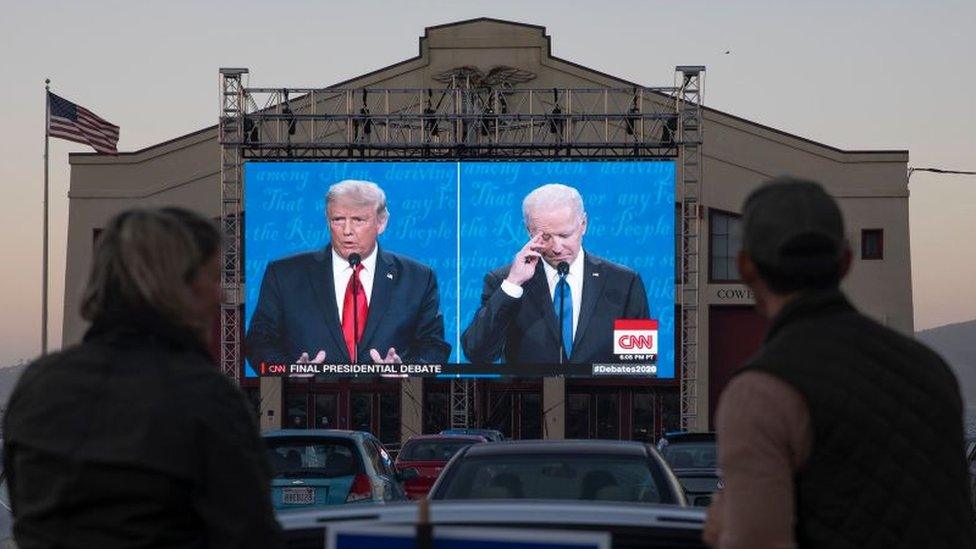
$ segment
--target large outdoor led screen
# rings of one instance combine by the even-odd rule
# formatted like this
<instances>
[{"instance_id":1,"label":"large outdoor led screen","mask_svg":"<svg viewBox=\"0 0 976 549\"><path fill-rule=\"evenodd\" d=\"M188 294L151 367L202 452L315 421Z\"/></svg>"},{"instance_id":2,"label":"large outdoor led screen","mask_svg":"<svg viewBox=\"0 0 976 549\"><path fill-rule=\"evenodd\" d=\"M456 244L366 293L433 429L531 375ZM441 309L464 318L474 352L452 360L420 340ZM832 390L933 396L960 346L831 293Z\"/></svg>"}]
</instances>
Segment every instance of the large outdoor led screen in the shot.
<instances>
[{"instance_id":1,"label":"large outdoor led screen","mask_svg":"<svg viewBox=\"0 0 976 549\"><path fill-rule=\"evenodd\" d=\"M671 161L356 162L248 162L245 166L245 269L246 375L413 375L674 377L675 172Z\"/></svg>"}]
</instances>

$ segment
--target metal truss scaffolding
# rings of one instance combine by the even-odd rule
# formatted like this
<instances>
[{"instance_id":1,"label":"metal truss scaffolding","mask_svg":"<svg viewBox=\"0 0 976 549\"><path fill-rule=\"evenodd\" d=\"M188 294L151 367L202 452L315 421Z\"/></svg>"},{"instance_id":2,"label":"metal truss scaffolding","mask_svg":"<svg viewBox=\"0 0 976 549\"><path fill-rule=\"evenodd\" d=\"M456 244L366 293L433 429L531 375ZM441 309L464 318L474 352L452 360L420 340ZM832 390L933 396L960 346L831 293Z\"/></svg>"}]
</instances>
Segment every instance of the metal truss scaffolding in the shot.
<instances>
[{"instance_id":1,"label":"metal truss scaffolding","mask_svg":"<svg viewBox=\"0 0 976 549\"><path fill-rule=\"evenodd\" d=\"M681 400L682 426L693 425L698 387L685 388L685 383L697 383L697 310L698 222L701 130L700 83L704 67L677 67L680 83L671 87L642 87L579 89L558 88L536 89L516 87L510 84L487 86L464 77L453 77L440 88L402 89L287 88L245 87L241 77L249 72L242 68L220 68L222 108L220 118L222 225L227 238L223 267L226 300L221 309L221 363L224 373L238 380L243 358L242 266L241 261L242 234L243 162L247 160L459 159L572 158L631 159L679 158L680 173L676 198L681 199L681 267L685 283L681 285L681 367L682 377ZM473 398L470 380L456 378L451 385L451 426L468 427Z\"/></svg>"},{"instance_id":2,"label":"metal truss scaffolding","mask_svg":"<svg viewBox=\"0 0 976 549\"><path fill-rule=\"evenodd\" d=\"M222 284L224 292L224 299L221 305L220 324L220 366L223 373L238 382L243 361L242 348L243 322L242 308L243 300L241 251L243 244L242 217L243 207L242 141L246 94L241 77L249 72L245 68L221 68L220 72L221 110L219 125L221 196L221 217L220 222L224 238L222 270Z\"/></svg>"},{"instance_id":3,"label":"metal truss scaffolding","mask_svg":"<svg viewBox=\"0 0 976 549\"><path fill-rule=\"evenodd\" d=\"M455 429L460 428L469 428L471 419L470 414L473 401L472 394L476 389L474 386L473 380L461 378L451 380L450 397L451 408L450 413L450 427Z\"/></svg>"},{"instance_id":4,"label":"metal truss scaffolding","mask_svg":"<svg viewBox=\"0 0 976 549\"><path fill-rule=\"evenodd\" d=\"M702 157L701 150L703 134L701 103L704 66L677 66L676 71L676 83L679 90L675 97L678 116L677 139L680 144L678 185L676 196L680 201L679 244L680 277L678 281L680 310L680 347L678 351L680 366L680 425L682 430L693 431L698 427L699 299L700 254L701 240L700 236L702 173Z\"/></svg>"},{"instance_id":5,"label":"metal truss scaffolding","mask_svg":"<svg viewBox=\"0 0 976 549\"><path fill-rule=\"evenodd\" d=\"M332 89L248 88L245 92L248 109L243 118L244 130L238 143L246 159L276 160L382 158L473 158L554 157L653 158L678 156L673 136L676 122L672 88L583 89L485 89L462 86L439 89Z\"/></svg>"}]
</instances>

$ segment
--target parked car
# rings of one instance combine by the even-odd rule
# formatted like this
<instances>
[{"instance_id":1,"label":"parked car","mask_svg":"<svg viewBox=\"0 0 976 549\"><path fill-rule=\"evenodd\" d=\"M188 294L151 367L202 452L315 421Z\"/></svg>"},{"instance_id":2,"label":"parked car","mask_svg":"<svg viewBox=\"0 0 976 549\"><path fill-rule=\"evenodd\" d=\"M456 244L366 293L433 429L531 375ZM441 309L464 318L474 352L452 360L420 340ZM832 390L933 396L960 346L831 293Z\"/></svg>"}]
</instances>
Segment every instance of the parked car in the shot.
<instances>
[{"instance_id":1,"label":"parked car","mask_svg":"<svg viewBox=\"0 0 976 549\"><path fill-rule=\"evenodd\" d=\"M658 448L662 456L668 463L685 490L689 503L696 506L708 506L714 493L720 486L720 477L717 465L717 446L714 432L691 433L687 432L667 433L658 443Z\"/></svg>"},{"instance_id":2,"label":"parked car","mask_svg":"<svg viewBox=\"0 0 976 549\"><path fill-rule=\"evenodd\" d=\"M349 503L398 501L407 499L402 482L416 477L416 471L408 469L398 472L385 448L373 435L363 432L339 430L301 430L274 430L263 434L273 472L272 485L272 503L279 510L329 506Z\"/></svg>"},{"instance_id":3,"label":"parked car","mask_svg":"<svg viewBox=\"0 0 976 549\"><path fill-rule=\"evenodd\" d=\"M438 526L547 530L609 532L612 549L646 548L651 549L705 549L701 538L705 515L703 509L670 505L620 503L597 501L524 501L457 500L453 501L429 501L429 519L434 528L435 538ZM362 505L283 513L277 515L284 531L285 547L289 549L324 547L329 529L334 525L354 522L382 526L415 526L419 519L418 503L392 503L385 505Z\"/></svg>"},{"instance_id":4,"label":"parked car","mask_svg":"<svg viewBox=\"0 0 976 549\"><path fill-rule=\"evenodd\" d=\"M498 442L506 440L504 436L500 431L492 429L468 428L455 428L453 429L445 429L440 432L441 435L468 435L481 436L492 442Z\"/></svg>"},{"instance_id":5,"label":"parked car","mask_svg":"<svg viewBox=\"0 0 976 549\"><path fill-rule=\"evenodd\" d=\"M640 503L659 503L687 505L683 490L665 462L651 445L632 441L573 440L538 440L534 441L512 441L469 446L459 451L449 463L432 488L428 498L435 500L502 499L573 500L595 500Z\"/></svg>"},{"instance_id":6,"label":"parked car","mask_svg":"<svg viewBox=\"0 0 976 549\"><path fill-rule=\"evenodd\" d=\"M412 437L403 444L395 462L397 469L405 469L412 468L417 470L419 476L404 483L407 495L410 499L417 499L425 497L443 469L451 458L464 447L479 443L488 442L484 436L462 435L420 435Z\"/></svg>"}]
</instances>

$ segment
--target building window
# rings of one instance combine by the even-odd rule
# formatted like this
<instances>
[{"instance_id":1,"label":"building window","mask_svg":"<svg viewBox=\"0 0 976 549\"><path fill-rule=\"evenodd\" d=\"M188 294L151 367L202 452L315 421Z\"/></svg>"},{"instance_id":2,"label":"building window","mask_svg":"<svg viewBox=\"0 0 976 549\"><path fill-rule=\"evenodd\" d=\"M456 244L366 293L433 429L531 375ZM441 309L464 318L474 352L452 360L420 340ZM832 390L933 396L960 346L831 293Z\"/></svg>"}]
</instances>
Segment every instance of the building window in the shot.
<instances>
[{"instance_id":1,"label":"building window","mask_svg":"<svg viewBox=\"0 0 976 549\"><path fill-rule=\"evenodd\" d=\"M710 257L709 265L710 281L715 282L740 282L741 278L736 266L736 257L742 246L741 234L742 230L742 223L740 215L714 210L710 210L710 237L709 241Z\"/></svg>"},{"instance_id":2,"label":"building window","mask_svg":"<svg viewBox=\"0 0 976 549\"><path fill-rule=\"evenodd\" d=\"M490 391L488 395L488 408L486 428L499 430L507 437L514 439L536 439L543 438L542 421L541 391L524 391L502 390L502 392Z\"/></svg>"},{"instance_id":3,"label":"building window","mask_svg":"<svg viewBox=\"0 0 976 549\"><path fill-rule=\"evenodd\" d=\"M400 442L401 436L401 419L400 394L395 392L390 393L381 393L377 395L379 408L379 430L377 437L385 444L394 444Z\"/></svg>"},{"instance_id":4,"label":"building window","mask_svg":"<svg viewBox=\"0 0 976 549\"><path fill-rule=\"evenodd\" d=\"M438 433L442 430L450 428L450 393L445 390L432 390L427 387L428 383L425 383L425 392L423 400L423 433L431 434Z\"/></svg>"},{"instance_id":5,"label":"building window","mask_svg":"<svg viewBox=\"0 0 976 549\"><path fill-rule=\"evenodd\" d=\"M566 423L565 433L567 438L592 439L620 439L621 421L620 409L621 405L621 393L617 391L605 391L581 388L575 392L567 394Z\"/></svg>"},{"instance_id":6,"label":"building window","mask_svg":"<svg viewBox=\"0 0 976 549\"><path fill-rule=\"evenodd\" d=\"M313 428L323 429L336 428L337 424L338 410L338 393L319 393L314 395L314 409Z\"/></svg>"},{"instance_id":7,"label":"building window","mask_svg":"<svg viewBox=\"0 0 976 549\"><path fill-rule=\"evenodd\" d=\"M632 398L632 427L631 440L653 443L655 442L655 393L650 391L646 392L638 392L634 391Z\"/></svg>"},{"instance_id":8,"label":"building window","mask_svg":"<svg viewBox=\"0 0 976 549\"><path fill-rule=\"evenodd\" d=\"M373 401L371 393L352 393L350 401L350 429L355 430L373 433Z\"/></svg>"},{"instance_id":9,"label":"building window","mask_svg":"<svg viewBox=\"0 0 976 549\"><path fill-rule=\"evenodd\" d=\"M665 391L658 392L658 401L661 420L661 429L662 433L680 430L680 399L678 390Z\"/></svg>"},{"instance_id":10,"label":"building window","mask_svg":"<svg viewBox=\"0 0 976 549\"><path fill-rule=\"evenodd\" d=\"M299 393L297 394L290 394L286 396L285 403L285 415L284 428L293 429L303 429L308 428L307 401L307 393Z\"/></svg>"},{"instance_id":11,"label":"building window","mask_svg":"<svg viewBox=\"0 0 976 549\"><path fill-rule=\"evenodd\" d=\"M567 395L566 403L565 422L565 435L567 439L584 439L591 438L590 409L590 394L571 393Z\"/></svg>"},{"instance_id":12,"label":"building window","mask_svg":"<svg viewBox=\"0 0 976 549\"><path fill-rule=\"evenodd\" d=\"M861 260L882 260L884 253L884 246L883 229L863 229L861 235Z\"/></svg>"}]
</instances>

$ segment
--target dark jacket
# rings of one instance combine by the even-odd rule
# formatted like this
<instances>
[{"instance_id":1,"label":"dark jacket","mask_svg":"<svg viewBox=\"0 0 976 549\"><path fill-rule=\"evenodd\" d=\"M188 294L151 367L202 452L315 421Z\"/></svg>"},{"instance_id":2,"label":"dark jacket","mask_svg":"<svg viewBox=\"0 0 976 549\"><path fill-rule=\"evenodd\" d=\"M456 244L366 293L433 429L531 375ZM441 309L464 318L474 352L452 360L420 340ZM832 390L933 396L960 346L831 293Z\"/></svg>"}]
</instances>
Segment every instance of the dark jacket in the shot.
<instances>
[{"instance_id":1,"label":"dark jacket","mask_svg":"<svg viewBox=\"0 0 976 549\"><path fill-rule=\"evenodd\" d=\"M242 547L265 548L278 546L279 531L270 502L270 470L256 424L242 393L215 369L203 345L192 334L149 316L129 317L94 323L82 344L37 360L24 373L12 394L4 421L4 462L15 519L14 532L20 549L59 547Z\"/></svg>"},{"instance_id":2,"label":"dark jacket","mask_svg":"<svg viewBox=\"0 0 976 549\"><path fill-rule=\"evenodd\" d=\"M976 546L973 511L968 494L968 477L964 459L961 397L956 379L943 360L925 346L858 313L838 290L809 294L787 305L772 323L764 345L746 367L773 374L796 388L806 401L810 414L813 436L811 454L795 477L798 546L805 548L971 548Z\"/></svg>"},{"instance_id":3,"label":"dark jacket","mask_svg":"<svg viewBox=\"0 0 976 549\"><path fill-rule=\"evenodd\" d=\"M501 267L485 275L481 306L461 337L461 344L468 359L473 363L491 363L502 357L506 363L559 363L558 323L543 265L539 262L532 277L523 285L524 293L520 299L512 298L500 287L508 274L510 266ZM613 352L614 319L650 319L646 292L639 275L632 270L586 252L584 259L582 296L579 318L569 363L616 362Z\"/></svg>"},{"instance_id":4,"label":"dark jacket","mask_svg":"<svg viewBox=\"0 0 976 549\"><path fill-rule=\"evenodd\" d=\"M289 364L298 360L303 352L313 358L319 350L325 350L327 363L345 363L351 360L345 343L335 296L331 245L321 250L296 255L269 263L263 277L257 304L247 332L246 351L253 368L260 369L260 362ZM436 276L431 268L400 254L388 252L380 248L378 252L369 307L356 362L373 363L368 350L375 348L384 356L392 346L404 362L437 363L446 362L452 347L444 340L444 320L440 310Z\"/></svg>"}]
</instances>

